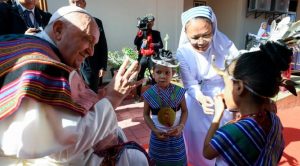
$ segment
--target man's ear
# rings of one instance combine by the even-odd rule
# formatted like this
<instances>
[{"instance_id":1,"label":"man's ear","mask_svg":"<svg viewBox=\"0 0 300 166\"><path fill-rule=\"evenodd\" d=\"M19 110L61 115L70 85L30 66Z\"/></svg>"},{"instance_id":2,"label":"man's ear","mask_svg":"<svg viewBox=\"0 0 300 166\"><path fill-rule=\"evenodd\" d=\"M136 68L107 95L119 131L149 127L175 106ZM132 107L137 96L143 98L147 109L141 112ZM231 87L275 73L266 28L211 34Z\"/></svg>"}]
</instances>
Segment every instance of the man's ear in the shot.
<instances>
[{"instance_id":1,"label":"man's ear","mask_svg":"<svg viewBox=\"0 0 300 166\"><path fill-rule=\"evenodd\" d=\"M62 32L64 24L62 21L58 20L59 21L55 21L53 24L52 29L53 27L53 32L55 39L55 40L60 41L62 37Z\"/></svg>"}]
</instances>

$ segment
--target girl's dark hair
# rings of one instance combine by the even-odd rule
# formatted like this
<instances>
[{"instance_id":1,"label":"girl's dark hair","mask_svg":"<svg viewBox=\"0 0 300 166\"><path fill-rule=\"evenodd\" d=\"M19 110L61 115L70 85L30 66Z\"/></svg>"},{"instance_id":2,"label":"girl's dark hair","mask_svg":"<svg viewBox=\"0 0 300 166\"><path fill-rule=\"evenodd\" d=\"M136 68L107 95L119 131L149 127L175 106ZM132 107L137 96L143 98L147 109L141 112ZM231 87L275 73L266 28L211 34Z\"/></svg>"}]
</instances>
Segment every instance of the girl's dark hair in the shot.
<instances>
[{"instance_id":1,"label":"girl's dark hair","mask_svg":"<svg viewBox=\"0 0 300 166\"><path fill-rule=\"evenodd\" d=\"M234 77L241 80L253 90L260 95L266 97L274 97L279 91L279 86L282 80L281 71L284 71L288 69L291 62L293 53L291 49L289 49L286 45L279 42L272 42L268 41L267 43L261 45L259 51L249 52L243 54L238 58L233 74ZM259 97L256 99L262 98L255 95L253 96Z\"/></svg>"}]
</instances>

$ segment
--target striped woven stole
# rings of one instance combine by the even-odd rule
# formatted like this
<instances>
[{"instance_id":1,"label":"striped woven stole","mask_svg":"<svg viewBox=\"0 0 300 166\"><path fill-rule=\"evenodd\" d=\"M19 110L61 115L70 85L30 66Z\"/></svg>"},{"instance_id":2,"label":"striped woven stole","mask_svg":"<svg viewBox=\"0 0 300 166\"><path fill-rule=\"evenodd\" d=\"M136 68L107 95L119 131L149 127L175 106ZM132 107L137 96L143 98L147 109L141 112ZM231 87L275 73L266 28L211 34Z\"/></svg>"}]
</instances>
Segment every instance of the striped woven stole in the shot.
<instances>
[{"instance_id":1,"label":"striped woven stole","mask_svg":"<svg viewBox=\"0 0 300 166\"><path fill-rule=\"evenodd\" d=\"M0 120L8 116L17 111L21 102L24 97L28 97L43 103L64 108L78 113L82 116L88 111L72 101L70 87L68 80L69 78L69 73L74 69L60 62L54 60L49 57L57 57L57 53L54 52L53 49L49 43L36 37L23 35L7 35L0 37Z\"/></svg>"},{"instance_id":2,"label":"striped woven stole","mask_svg":"<svg viewBox=\"0 0 300 166\"><path fill-rule=\"evenodd\" d=\"M175 108L179 106L181 102L184 97L185 91L185 89L173 84L171 84L165 89L160 89L160 93L157 84L156 84L149 88L143 95L144 99L149 103L150 107L155 108L157 109L162 107L164 103L172 108Z\"/></svg>"},{"instance_id":3,"label":"striped woven stole","mask_svg":"<svg viewBox=\"0 0 300 166\"><path fill-rule=\"evenodd\" d=\"M212 139L210 143L220 154L226 162L230 165L241 165L246 166L259 165L263 166L272 165L277 165L281 157L283 151L284 143L282 132L282 127L281 123L279 119L274 113L269 113L272 121L272 127L270 131L267 135L254 119L250 118L246 118L239 121L235 123L226 125L217 130L216 134Z\"/></svg>"}]
</instances>

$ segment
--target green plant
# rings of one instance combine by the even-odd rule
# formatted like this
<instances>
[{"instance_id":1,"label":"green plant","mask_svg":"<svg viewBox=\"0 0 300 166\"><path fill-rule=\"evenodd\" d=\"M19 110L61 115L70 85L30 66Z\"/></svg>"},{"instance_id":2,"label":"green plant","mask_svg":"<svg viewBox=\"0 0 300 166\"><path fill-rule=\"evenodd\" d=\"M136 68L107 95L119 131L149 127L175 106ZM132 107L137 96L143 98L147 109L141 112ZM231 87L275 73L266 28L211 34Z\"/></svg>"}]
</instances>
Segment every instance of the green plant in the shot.
<instances>
[{"instance_id":1,"label":"green plant","mask_svg":"<svg viewBox=\"0 0 300 166\"><path fill-rule=\"evenodd\" d=\"M131 60L133 61L138 59L138 52L134 50L131 48L126 47L122 49L122 53L126 56L128 56L130 59Z\"/></svg>"},{"instance_id":2,"label":"green plant","mask_svg":"<svg viewBox=\"0 0 300 166\"><path fill-rule=\"evenodd\" d=\"M136 51L131 48L126 47L122 49L122 54L119 53L119 51L109 51L108 54L108 64L111 68L115 68L117 69L121 66L124 61L126 57L129 57L129 59L132 63L135 59L136 61L138 57L138 55L137 51Z\"/></svg>"},{"instance_id":3,"label":"green plant","mask_svg":"<svg viewBox=\"0 0 300 166\"><path fill-rule=\"evenodd\" d=\"M107 62L110 67L113 68L119 68L123 62L124 60L123 61L123 56L120 55L118 51L109 51L108 54L108 62Z\"/></svg>"}]
</instances>

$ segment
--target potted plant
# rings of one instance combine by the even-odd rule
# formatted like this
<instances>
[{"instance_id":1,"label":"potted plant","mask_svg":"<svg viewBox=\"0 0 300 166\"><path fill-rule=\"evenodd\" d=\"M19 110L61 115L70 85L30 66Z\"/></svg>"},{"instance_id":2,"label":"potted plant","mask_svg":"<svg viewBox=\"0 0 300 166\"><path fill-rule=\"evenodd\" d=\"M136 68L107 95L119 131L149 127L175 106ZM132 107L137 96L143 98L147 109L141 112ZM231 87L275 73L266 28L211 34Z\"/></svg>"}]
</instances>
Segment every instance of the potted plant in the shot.
<instances>
[{"instance_id":1,"label":"potted plant","mask_svg":"<svg viewBox=\"0 0 300 166\"><path fill-rule=\"evenodd\" d=\"M138 58L138 54L137 51L133 50L132 48L126 47L122 49L122 53L120 55L119 51L109 51L108 54L108 65L110 66L110 70L113 78L113 76L115 71L117 71L124 61L126 57L129 57L129 60L132 62Z\"/></svg>"},{"instance_id":2,"label":"potted plant","mask_svg":"<svg viewBox=\"0 0 300 166\"><path fill-rule=\"evenodd\" d=\"M126 56L128 56L131 62L132 62L138 59L138 51L131 49L133 48L126 47L122 49L123 56L124 54L126 58Z\"/></svg>"}]
</instances>

